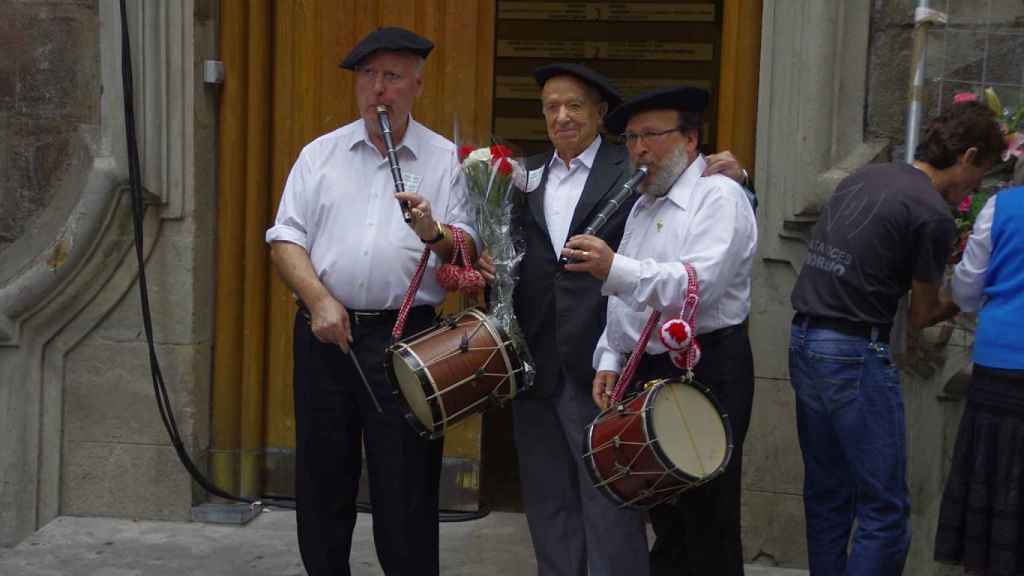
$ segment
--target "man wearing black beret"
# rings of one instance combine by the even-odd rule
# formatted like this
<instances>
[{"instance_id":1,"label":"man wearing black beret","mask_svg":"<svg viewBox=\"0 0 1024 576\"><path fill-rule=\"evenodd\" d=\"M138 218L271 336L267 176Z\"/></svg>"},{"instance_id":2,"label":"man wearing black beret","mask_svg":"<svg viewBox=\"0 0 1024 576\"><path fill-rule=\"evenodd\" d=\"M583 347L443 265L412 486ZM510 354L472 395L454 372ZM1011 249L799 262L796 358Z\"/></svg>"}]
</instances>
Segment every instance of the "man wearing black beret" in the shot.
<instances>
[{"instance_id":1,"label":"man wearing black beret","mask_svg":"<svg viewBox=\"0 0 1024 576\"><path fill-rule=\"evenodd\" d=\"M541 90L541 106L553 150L528 158L520 185L527 201L517 217L527 245L514 298L516 315L536 365L533 390L517 397L512 408L523 498L540 576L647 574L648 564L646 530L641 513L620 508L596 490L581 458L582 432L598 413L589 395L594 373L589 361L604 325L606 299L601 293L601 281L585 273L568 271L559 264L560 251L568 238L580 232L630 175L627 148L599 134L605 114L621 104L622 98L607 78L582 64L558 63L535 69L534 77ZM600 233L610 246L617 246L633 199L629 199L607 222ZM727 151L720 156L713 171L726 171L739 178L743 171ZM486 278L494 273L486 255L479 262Z\"/></svg>"},{"instance_id":2,"label":"man wearing black beret","mask_svg":"<svg viewBox=\"0 0 1024 576\"><path fill-rule=\"evenodd\" d=\"M733 455L721 475L680 495L677 502L652 507L650 517L656 537L649 562L652 576L737 576L743 574L740 516L742 446L750 418L754 383L752 354L745 324L750 311L751 265L758 239L753 210L743 188L722 176L701 177L708 164L698 148L709 93L696 88L678 88L643 95L620 106L605 121L610 130L623 133L632 166L646 165L650 173L638 186L639 196L625 223L622 242L614 244L592 235L572 236L561 254L574 261L566 266L567 273L588 273L607 299L607 324L592 353L594 376L591 392L594 403L607 408L613 387L653 310L661 313L656 330L674 318L679 319L690 283L694 281L699 299L691 326L702 357L693 369L697 381L710 389L726 412L732 433ZM675 360L661 337L649 338L633 382L683 376L686 354Z\"/></svg>"},{"instance_id":3,"label":"man wearing black beret","mask_svg":"<svg viewBox=\"0 0 1024 576\"><path fill-rule=\"evenodd\" d=\"M349 559L364 445L366 450L377 555L386 574L438 575L438 496L443 441L422 439L405 420L383 370L384 355L399 309L425 244L434 252L406 323L406 335L428 328L445 293L435 280L436 266L450 258L453 243L440 222L459 227L476 238L465 209L465 193L455 145L412 119L411 108L422 90L422 67L433 45L424 38L402 28L381 28L362 39L340 65L356 74L355 92L360 118L309 143L299 155L285 185L274 225L267 232L272 260L280 275L302 304L294 323L294 380L296 440L296 502L299 548L306 570L312 576L350 575ZM378 105L387 107L406 191L397 195L377 114ZM411 222L406 224L397 198L408 202Z\"/></svg>"}]
</instances>

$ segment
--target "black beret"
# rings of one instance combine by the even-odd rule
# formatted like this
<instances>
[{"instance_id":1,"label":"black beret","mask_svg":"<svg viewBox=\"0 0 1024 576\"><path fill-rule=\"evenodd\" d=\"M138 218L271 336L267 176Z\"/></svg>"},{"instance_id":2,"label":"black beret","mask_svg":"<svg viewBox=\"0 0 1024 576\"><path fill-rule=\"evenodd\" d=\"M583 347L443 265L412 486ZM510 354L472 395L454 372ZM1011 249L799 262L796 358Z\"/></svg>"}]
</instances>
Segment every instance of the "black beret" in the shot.
<instances>
[{"instance_id":1,"label":"black beret","mask_svg":"<svg viewBox=\"0 0 1024 576\"><path fill-rule=\"evenodd\" d=\"M623 132L630 118L637 113L651 110L668 109L702 114L709 104L709 93L705 90L693 87L678 87L643 94L626 102L607 115L604 122L606 127L611 133L618 134Z\"/></svg>"},{"instance_id":2,"label":"black beret","mask_svg":"<svg viewBox=\"0 0 1024 576\"><path fill-rule=\"evenodd\" d=\"M362 39L350 52L340 64L341 68L353 70L367 57L378 50L391 51L405 51L426 58L433 48L432 42L408 30L397 27L382 27L372 32Z\"/></svg>"},{"instance_id":3,"label":"black beret","mask_svg":"<svg viewBox=\"0 0 1024 576\"><path fill-rule=\"evenodd\" d=\"M562 75L570 75L595 88L609 105L609 109L613 109L623 102L620 94L606 77L591 69L581 64L567 63L556 63L538 68L534 71L534 76L541 89L550 78Z\"/></svg>"}]
</instances>

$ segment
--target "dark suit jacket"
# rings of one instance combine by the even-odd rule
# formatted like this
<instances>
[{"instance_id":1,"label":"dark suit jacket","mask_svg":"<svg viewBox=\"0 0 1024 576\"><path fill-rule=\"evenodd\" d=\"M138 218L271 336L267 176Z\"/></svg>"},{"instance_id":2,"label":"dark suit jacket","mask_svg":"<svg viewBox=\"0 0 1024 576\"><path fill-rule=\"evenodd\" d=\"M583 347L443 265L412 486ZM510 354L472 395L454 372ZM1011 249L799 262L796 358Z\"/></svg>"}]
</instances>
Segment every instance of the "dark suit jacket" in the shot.
<instances>
[{"instance_id":1,"label":"dark suit jacket","mask_svg":"<svg viewBox=\"0 0 1024 576\"><path fill-rule=\"evenodd\" d=\"M568 272L561 267L551 245L543 209L548 166L554 151L527 158L527 171L544 167L543 177L537 189L526 194L525 204L517 212L517 220L526 244L525 255L520 266L520 277L514 293L514 306L519 325L525 337L534 361L536 372L532 394L538 397L551 396L560 392L564 380L563 371L575 385L590 387L594 374L592 359L596 344L604 328L606 313L606 298L601 295L602 282L588 273ZM571 222L569 237L581 233L600 208L622 185L629 176L628 155L626 149L605 139L599 149ZM597 234L617 250L634 197L622 205Z\"/></svg>"}]
</instances>

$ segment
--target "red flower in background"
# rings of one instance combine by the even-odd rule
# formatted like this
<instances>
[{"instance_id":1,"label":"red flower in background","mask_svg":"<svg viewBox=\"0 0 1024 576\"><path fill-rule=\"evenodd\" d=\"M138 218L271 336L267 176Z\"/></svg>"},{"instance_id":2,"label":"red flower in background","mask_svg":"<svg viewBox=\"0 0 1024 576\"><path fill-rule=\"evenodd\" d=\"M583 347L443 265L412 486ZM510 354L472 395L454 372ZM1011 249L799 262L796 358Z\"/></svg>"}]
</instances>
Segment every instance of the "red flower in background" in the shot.
<instances>
[{"instance_id":1,"label":"red flower in background","mask_svg":"<svg viewBox=\"0 0 1024 576\"><path fill-rule=\"evenodd\" d=\"M968 212L971 208L972 204L972 195L966 195L962 201L959 205L958 208L959 213L964 214Z\"/></svg>"},{"instance_id":2,"label":"red flower in background","mask_svg":"<svg viewBox=\"0 0 1024 576\"><path fill-rule=\"evenodd\" d=\"M972 92L963 92L955 94L953 100L954 104L957 104L967 102L973 102L978 101L978 95Z\"/></svg>"},{"instance_id":3,"label":"red flower in background","mask_svg":"<svg viewBox=\"0 0 1024 576\"><path fill-rule=\"evenodd\" d=\"M464 161L468 156L472 151L473 153L474 148L470 146L460 146L458 149L458 157L460 162Z\"/></svg>"}]
</instances>

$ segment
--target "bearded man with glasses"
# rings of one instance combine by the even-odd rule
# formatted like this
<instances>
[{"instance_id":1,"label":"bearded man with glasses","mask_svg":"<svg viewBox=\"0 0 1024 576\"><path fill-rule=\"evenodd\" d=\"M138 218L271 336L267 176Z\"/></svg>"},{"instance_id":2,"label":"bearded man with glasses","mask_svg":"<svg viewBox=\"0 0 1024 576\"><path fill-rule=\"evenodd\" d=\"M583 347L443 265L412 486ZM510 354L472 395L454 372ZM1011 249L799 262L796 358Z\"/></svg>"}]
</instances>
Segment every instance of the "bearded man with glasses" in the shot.
<instances>
[{"instance_id":1,"label":"bearded man with glasses","mask_svg":"<svg viewBox=\"0 0 1024 576\"><path fill-rule=\"evenodd\" d=\"M752 354L746 324L750 309L751 266L758 239L753 209L739 184L722 176L701 177L708 163L700 151L703 116L709 97L706 91L694 88L678 88L643 95L620 106L605 122L610 130L621 131L628 147L630 167L647 166L650 175L637 186L641 196L630 210L618 248L596 236L572 236L561 254L575 262L566 266L567 272L588 272L607 300L607 326L593 350L592 400L599 409L607 408L626 355L633 350L653 309L661 312L660 325L679 317L690 279L690 268L695 272L699 297L694 328L702 358L693 370L698 382L710 389L726 412L732 429L733 453L722 475L679 496L676 502L658 505L649 511L656 538L650 557L650 573L655 576L699 575L734 576L743 574L740 514L742 448L751 413L754 383ZM636 373L635 383L682 376L661 339L651 337Z\"/></svg>"}]
</instances>

